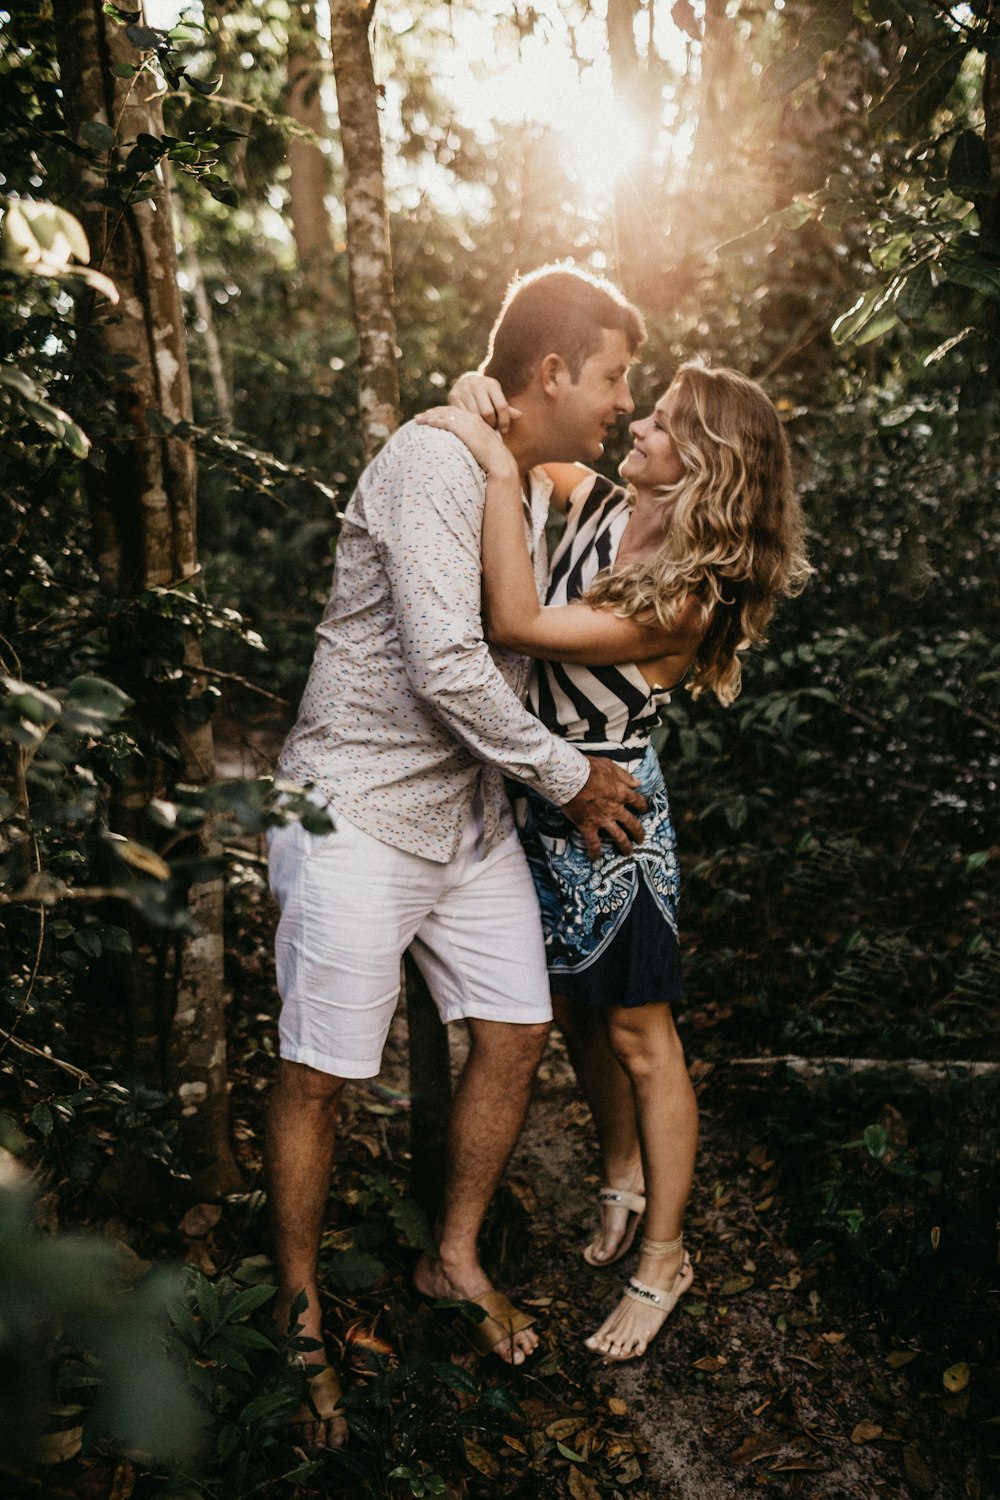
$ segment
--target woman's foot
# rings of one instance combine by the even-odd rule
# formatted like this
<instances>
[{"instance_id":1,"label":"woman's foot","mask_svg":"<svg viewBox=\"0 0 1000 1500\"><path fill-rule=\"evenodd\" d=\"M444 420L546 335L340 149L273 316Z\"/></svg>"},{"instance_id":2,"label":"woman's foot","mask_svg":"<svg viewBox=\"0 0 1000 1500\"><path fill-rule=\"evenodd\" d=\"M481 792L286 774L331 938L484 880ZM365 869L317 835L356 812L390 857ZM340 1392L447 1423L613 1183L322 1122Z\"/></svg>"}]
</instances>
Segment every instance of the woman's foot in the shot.
<instances>
[{"instance_id":1,"label":"woman's foot","mask_svg":"<svg viewBox=\"0 0 1000 1500\"><path fill-rule=\"evenodd\" d=\"M680 1240L668 1243L671 1248L665 1253L650 1242L644 1242L635 1277L627 1284L625 1294L611 1314L594 1334L585 1340L586 1346L609 1361L625 1361L641 1357L681 1297L691 1286L693 1279L691 1264Z\"/></svg>"},{"instance_id":2,"label":"woman's foot","mask_svg":"<svg viewBox=\"0 0 1000 1500\"><path fill-rule=\"evenodd\" d=\"M444 1259L432 1257L425 1252L418 1261L413 1277L413 1285L420 1294L435 1300L460 1299L478 1303L495 1290L486 1274L478 1264L463 1266L446 1264ZM490 1345L490 1352L509 1364L520 1366L537 1349L539 1342L538 1335L532 1327L524 1327Z\"/></svg>"},{"instance_id":3,"label":"woman's foot","mask_svg":"<svg viewBox=\"0 0 1000 1500\"><path fill-rule=\"evenodd\" d=\"M630 1249L646 1206L641 1164L623 1172L608 1172L609 1186L602 1187L597 1196L600 1212L600 1225L597 1233L583 1251L583 1259L591 1266L597 1268L610 1265L621 1259Z\"/></svg>"}]
</instances>

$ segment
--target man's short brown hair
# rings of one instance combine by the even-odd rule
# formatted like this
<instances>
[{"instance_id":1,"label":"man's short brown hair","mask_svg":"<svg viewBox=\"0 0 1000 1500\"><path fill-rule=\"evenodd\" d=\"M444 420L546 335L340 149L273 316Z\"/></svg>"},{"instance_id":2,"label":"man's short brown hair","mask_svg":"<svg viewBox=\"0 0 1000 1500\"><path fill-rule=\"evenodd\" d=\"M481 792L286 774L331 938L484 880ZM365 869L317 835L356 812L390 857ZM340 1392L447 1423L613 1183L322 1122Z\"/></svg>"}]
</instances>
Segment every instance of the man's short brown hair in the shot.
<instances>
[{"instance_id":1,"label":"man's short brown hair","mask_svg":"<svg viewBox=\"0 0 1000 1500\"><path fill-rule=\"evenodd\" d=\"M526 389L539 362L552 352L559 355L567 365L574 383L578 380L583 363L601 347L603 330L621 331L633 355L646 336L641 315L611 282L568 266L545 266L511 283L493 329L483 373L498 380L508 397Z\"/></svg>"}]
</instances>

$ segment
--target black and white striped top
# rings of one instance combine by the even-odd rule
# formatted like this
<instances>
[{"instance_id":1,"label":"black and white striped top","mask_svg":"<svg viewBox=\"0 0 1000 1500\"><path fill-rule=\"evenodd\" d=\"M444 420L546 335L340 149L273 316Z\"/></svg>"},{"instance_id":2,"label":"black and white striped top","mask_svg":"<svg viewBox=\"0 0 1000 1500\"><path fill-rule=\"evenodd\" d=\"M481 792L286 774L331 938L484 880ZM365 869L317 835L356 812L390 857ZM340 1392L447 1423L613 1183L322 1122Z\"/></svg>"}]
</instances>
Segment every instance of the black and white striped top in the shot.
<instances>
[{"instance_id":1,"label":"black and white striped top","mask_svg":"<svg viewBox=\"0 0 1000 1500\"><path fill-rule=\"evenodd\" d=\"M529 691L529 706L551 732L579 744L585 752L609 754L620 760L640 759L647 749L648 737L671 693L652 690L636 664L588 666L538 660ZM565 605L579 598L601 570L612 564L631 512L626 491L598 475L583 481L572 496L566 528L552 556L546 605Z\"/></svg>"}]
</instances>

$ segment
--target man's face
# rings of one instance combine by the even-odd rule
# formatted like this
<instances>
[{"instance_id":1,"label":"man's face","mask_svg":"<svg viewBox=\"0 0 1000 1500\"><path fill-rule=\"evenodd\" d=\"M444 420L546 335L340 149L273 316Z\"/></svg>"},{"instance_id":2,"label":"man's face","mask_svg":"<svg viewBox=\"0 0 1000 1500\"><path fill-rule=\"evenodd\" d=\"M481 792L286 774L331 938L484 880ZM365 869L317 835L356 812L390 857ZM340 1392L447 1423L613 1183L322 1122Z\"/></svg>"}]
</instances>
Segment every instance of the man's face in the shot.
<instances>
[{"instance_id":1,"label":"man's face","mask_svg":"<svg viewBox=\"0 0 1000 1500\"><path fill-rule=\"evenodd\" d=\"M631 360L631 353L624 335L620 331L604 329L600 348L583 363L577 382L572 382L568 368L560 372L554 397L553 424L553 439L558 439L560 452L552 459L593 461L602 455L605 439L620 417L633 412L634 406L627 383L627 373Z\"/></svg>"}]
</instances>

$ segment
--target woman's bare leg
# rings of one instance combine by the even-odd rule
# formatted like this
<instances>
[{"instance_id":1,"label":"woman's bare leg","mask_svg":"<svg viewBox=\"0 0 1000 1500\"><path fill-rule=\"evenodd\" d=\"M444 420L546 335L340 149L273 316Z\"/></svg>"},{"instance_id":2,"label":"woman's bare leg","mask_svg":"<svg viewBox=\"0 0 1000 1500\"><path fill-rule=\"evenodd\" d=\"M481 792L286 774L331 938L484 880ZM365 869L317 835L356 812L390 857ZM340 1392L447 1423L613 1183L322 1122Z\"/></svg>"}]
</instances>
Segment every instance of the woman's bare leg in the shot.
<instances>
[{"instance_id":1,"label":"woman's bare leg","mask_svg":"<svg viewBox=\"0 0 1000 1500\"><path fill-rule=\"evenodd\" d=\"M604 1011L572 1003L563 996L553 994L554 1017L565 1038L573 1067L592 1114L600 1147L603 1184L641 1195L644 1190L635 1101L632 1083L609 1045ZM613 1205L601 1205L601 1224L589 1250L595 1263L613 1258L625 1235L629 1217L627 1209Z\"/></svg>"},{"instance_id":2,"label":"woman's bare leg","mask_svg":"<svg viewBox=\"0 0 1000 1500\"><path fill-rule=\"evenodd\" d=\"M663 1243L675 1240L682 1234L683 1216L691 1186L698 1135L697 1105L669 1005L662 1003L630 1008L612 1006L607 1011L608 1045L622 1066L633 1091L645 1177L647 1205L645 1240ZM588 1346L614 1360L640 1356L667 1316L662 1307L623 1297L608 1319L587 1342ZM682 1247L663 1257L640 1253L635 1279L663 1293L679 1295L691 1283Z\"/></svg>"}]
</instances>

